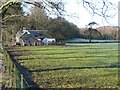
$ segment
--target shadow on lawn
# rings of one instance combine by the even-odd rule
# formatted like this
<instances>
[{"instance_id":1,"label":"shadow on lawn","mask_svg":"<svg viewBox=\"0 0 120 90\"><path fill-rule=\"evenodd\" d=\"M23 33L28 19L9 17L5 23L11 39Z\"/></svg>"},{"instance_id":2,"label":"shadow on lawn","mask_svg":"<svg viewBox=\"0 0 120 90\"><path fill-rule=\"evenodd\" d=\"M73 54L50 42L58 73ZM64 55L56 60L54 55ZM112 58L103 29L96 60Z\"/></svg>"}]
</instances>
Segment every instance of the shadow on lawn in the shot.
<instances>
[{"instance_id":1,"label":"shadow on lawn","mask_svg":"<svg viewBox=\"0 0 120 90\"><path fill-rule=\"evenodd\" d=\"M109 66L90 66L76 67L68 67L54 68L46 69L34 70L30 70L30 72L39 72L52 71L59 70L63 70L76 69L86 69L99 68L120 68L120 65L116 64L112 64Z\"/></svg>"},{"instance_id":2,"label":"shadow on lawn","mask_svg":"<svg viewBox=\"0 0 120 90\"><path fill-rule=\"evenodd\" d=\"M50 52L52 53L48 52L49 53L45 52L37 53L26 52L25 54L24 52L24 56L33 55L31 56L35 55L33 56L44 55L56 55L65 54L63 55L68 54L72 54L77 52L61 52L55 53L57 52ZM23 54L19 55L17 54L13 54L16 56L23 56Z\"/></svg>"},{"instance_id":3,"label":"shadow on lawn","mask_svg":"<svg viewBox=\"0 0 120 90\"><path fill-rule=\"evenodd\" d=\"M102 55L100 56L76 56L62 57L55 57L51 56L43 57L39 56L36 58L35 59L32 55L32 57L27 57L15 59L18 60L30 60L43 59L59 59L57 60L62 59L70 59L68 58L73 59L71 58L75 59L86 58L90 59L97 58L106 58L111 57L111 58L116 56L108 56ZM26 54L26 56L27 56L27 55ZM43 56L44 56L44 55L43 54Z\"/></svg>"}]
</instances>

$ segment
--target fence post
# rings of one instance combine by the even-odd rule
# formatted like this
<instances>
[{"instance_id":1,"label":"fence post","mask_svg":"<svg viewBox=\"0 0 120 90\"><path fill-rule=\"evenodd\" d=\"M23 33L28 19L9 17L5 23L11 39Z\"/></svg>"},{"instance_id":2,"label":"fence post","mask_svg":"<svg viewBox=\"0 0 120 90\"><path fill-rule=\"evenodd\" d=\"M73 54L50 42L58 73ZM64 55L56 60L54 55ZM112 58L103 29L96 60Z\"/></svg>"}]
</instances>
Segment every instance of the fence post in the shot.
<instances>
[{"instance_id":1,"label":"fence post","mask_svg":"<svg viewBox=\"0 0 120 90\"><path fill-rule=\"evenodd\" d=\"M14 65L11 59L10 60L10 86L13 87L13 83L14 79L13 81L14 75L14 67L13 69Z\"/></svg>"},{"instance_id":2,"label":"fence post","mask_svg":"<svg viewBox=\"0 0 120 90\"><path fill-rule=\"evenodd\" d=\"M12 86L12 64L9 58L9 70L10 82L10 89Z\"/></svg>"},{"instance_id":3,"label":"fence post","mask_svg":"<svg viewBox=\"0 0 120 90\"><path fill-rule=\"evenodd\" d=\"M10 61L9 56L7 56L8 58L7 57L8 61L8 67L9 77L10 75Z\"/></svg>"},{"instance_id":4,"label":"fence post","mask_svg":"<svg viewBox=\"0 0 120 90\"><path fill-rule=\"evenodd\" d=\"M21 90L24 88L23 76L23 74L21 74Z\"/></svg>"},{"instance_id":5,"label":"fence post","mask_svg":"<svg viewBox=\"0 0 120 90\"><path fill-rule=\"evenodd\" d=\"M18 73L18 90L21 90L21 76L19 70Z\"/></svg>"},{"instance_id":6,"label":"fence post","mask_svg":"<svg viewBox=\"0 0 120 90\"><path fill-rule=\"evenodd\" d=\"M15 68L14 76L15 80L15 88L18 88L18 70L16 66L14 64Z\"/></svg>"}]
</instances>

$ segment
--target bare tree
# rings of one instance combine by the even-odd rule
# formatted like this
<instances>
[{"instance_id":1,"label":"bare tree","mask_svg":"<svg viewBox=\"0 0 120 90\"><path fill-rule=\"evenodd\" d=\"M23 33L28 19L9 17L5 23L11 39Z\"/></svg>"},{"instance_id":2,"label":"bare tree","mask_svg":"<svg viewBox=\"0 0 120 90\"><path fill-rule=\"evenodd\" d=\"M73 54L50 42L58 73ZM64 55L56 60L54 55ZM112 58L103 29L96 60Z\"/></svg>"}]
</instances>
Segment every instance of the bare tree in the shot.
<instances>
[{"instance_id":1,"label":"bare tree","mask_svg":"<svg viewBox=\"0 0 120 90\"><path fill-rule=\"evenodd\" d=\"M64 7L64 0L37 0L37 3L36 0L6 0L8 1L4 4L0 6L0 10L2 10L2 14L4 18L4 15L7 9L12 5L16 3L22 2L27 4L31 4L39 7L43 9L50 14L55 14L59 16L64 14L62 13L65 12ZM118 7L114 5L114 4L107 0L76 0L78 4L82 4L84 8L85 8L89 11L94 15L98 15L105 18L106 19L110 17L112 17L117 13L111 14L113 13L109 13L112 8L114 10Z\"/></svg>"},{"instance_id":2,"label":"bare tree","mask_svg":"<svg viewBox=\"0 0 120 90\"><path fill-rule=\"evenodd\" d=\"M33 0L28 0L30 1L26 0L7 0L7 2L6 2L0 6L0 9L2 16L3 19L5 16L5 14L9 7L10 7L16 3L20 3L20 2L28 4L31 4L36 6L42 9L44 9L45 12L49 12L49 14L52 13L56 14L57 16L62 15L62 12L64 12L64 5L62 1L60 0L56 1L44 0L38 0L37 2Z\"/></svg>"},{"instance_id":3,"label":"bare tree","mask_svg":"<svg viewBox=\"0 0 120 90\"><path fill-rule=\"evenodd\" d=\"M88 28L86 32L88 32L89 36L89 42L91 43L92 36L92 32L98 33L98 34L102 36L102 35L98 30L93 28L94 25L98 25L97 24L96 22L91 22L87 25L88 27Z\"/></svg>"},{"instance_id":4,"label":"bare tree","mask_svg":"<svg viewBox=\"0 0 120 90\"><path fill-rule=\"evenodd\" d=\"M117 6L108 0L82 0L83 7L87 9L93 16L96 15L97 15L104 18L106 20L110 18L112 18L116 15L117 11ZM112 11L113 9L114 13L110 11ZM78 3L80 3L79 1Z\"/></svg>"}]
</instances>

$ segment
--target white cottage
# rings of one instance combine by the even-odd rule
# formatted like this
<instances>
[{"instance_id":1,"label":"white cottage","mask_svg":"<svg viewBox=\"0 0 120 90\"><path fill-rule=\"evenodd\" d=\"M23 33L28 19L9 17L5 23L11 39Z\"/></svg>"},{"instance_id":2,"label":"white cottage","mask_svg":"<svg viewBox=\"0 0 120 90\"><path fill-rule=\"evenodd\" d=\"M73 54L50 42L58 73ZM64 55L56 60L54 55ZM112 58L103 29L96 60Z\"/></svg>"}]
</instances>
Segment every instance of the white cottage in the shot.
<instances>
[{"instance_id":1,"label":"white cottage","mask_svg":"<svg viewBox=\"0 0 120 90\"><path fill-rule=\"evenodd\" d=\"M48 31L44 30L22 30L18 32L17 31L16 38L16 45L23 45L21 46L30 45L35 45L48 44L55 44L56 41L55 38L47 38L44 36L42 35L47 33L44 33ZM44 32L43 34L41 33Z\"/></svg>"},{"instance_id":2,"label":"white cottage","mask_svg":"<svg viewBox=\"0 0 120 90\"><path fill-rule=\"evenodd\" d=\"M40 45L42 41L40 40L45 37L43 37L43 36L34 31L22 30L18 32L17 31L16 38L16 45L23 45L21 46L30 45Z\"/></svg>"}]
</instances>

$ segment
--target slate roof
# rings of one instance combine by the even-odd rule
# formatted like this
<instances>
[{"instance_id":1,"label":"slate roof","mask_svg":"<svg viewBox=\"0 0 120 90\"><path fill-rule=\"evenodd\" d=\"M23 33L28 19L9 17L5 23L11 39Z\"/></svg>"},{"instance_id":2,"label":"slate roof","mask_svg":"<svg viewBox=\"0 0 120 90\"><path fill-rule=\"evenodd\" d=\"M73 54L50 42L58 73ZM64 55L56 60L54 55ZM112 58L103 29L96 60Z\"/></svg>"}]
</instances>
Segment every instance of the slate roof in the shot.
<instances>
[{"instance_id":1,"label":"slate roof","mask_svg":"<svg viewBox=\"0 0 120 90\"><path fill-rule=\"evenodd\" d=\"M20 38L21 37L25 34L28 34L33 37L37 39L40 38L44 38L46 37L42 34L38 33L38 29L37 31L35 30L22 30L18 32L17 31L16 37Z\"/></svg>"}]
</instances>

